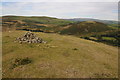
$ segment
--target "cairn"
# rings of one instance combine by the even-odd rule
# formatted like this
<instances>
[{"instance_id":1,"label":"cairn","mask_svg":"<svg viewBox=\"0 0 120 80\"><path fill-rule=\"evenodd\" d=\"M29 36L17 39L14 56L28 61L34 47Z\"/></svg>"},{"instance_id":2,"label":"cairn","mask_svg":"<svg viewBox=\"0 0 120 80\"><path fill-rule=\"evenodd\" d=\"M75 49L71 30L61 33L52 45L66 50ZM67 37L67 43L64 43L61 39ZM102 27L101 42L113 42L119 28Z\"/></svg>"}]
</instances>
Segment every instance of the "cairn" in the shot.
<instances>
[{"instance_id":1,"label":"cairn","mask_svg":"<svg viewBox=\"0 0 120 80\"><path fill-rule=\"evenodd\" d=\"M16 42L17 41L20 43L43 43L46 42L41 39L42 38L36 37L36 35L34 33L28 32L26 33L21 37L16 38Z\"/></svg>"}]
</instances>

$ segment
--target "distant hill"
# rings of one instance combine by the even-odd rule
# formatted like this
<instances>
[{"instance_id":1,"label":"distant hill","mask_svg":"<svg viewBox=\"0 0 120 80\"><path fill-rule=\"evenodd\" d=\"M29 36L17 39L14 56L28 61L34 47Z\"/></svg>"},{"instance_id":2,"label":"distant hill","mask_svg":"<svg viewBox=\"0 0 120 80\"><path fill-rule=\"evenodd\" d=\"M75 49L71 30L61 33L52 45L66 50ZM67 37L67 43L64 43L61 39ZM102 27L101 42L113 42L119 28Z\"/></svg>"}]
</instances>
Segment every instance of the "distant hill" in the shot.
<instances>
[{"instance_id":1,"label":"distant hill","mask_svg":"<svg viewBox=\"0 0 120 80\"><path fill-rule=\"evenodd\" d=\"M55 32L63 34L71 34L75 35L78 34L76 35L83 34L81 35L88 34L102 32L113 29L109 27L108 26L108 25L104 23L96 21L91 21L93 20L87 21L83 21L77 22L73 20L73 21L61 19L51 17L41 16L33 16L29 17L23 16L3 16L2 19L3 30L14 30L12 29L16 30L15 29L31 31L42 32L49 32L47 33ZM80 20L79 18L78 20Z\"/></svg>"},{"instance_id":2,"label":"distant hill","mask_svg":"<svg viewBox=\"0 0 120 80\"><path fill-rule=\"evenodd\" d=\"M42 17L36 16L38 17L33 16L35 17L31 16L33 17L19 16L3 16L2 18L3 30L7 30L9 28L13 28L13 27L18 29L19 28L25 28L23 29L27 28L28 29L29 28L34 29L38 29L36 30L42 29L44 31L52 31L53 32L54 30L55 32L58 27L62 27L67 25L71 23L73 23L73 21L71 21L60 19L55 18L51 17L41 16Z\"/></svg>"},{"instance_id":3,"label":"distant hill","mask_svg":"<svg viewBox=\"0 0 120 80\"><path fill-rule=\"evenodd\" d=\"M66 20L78 22L87 21L94 21L101 22L106 24L111 25L115 27L117 27L118 21L110 20L102 20L98 19L86 18L75 18L71 19L64 19Z\"/></svg>"},{"instance_id":4,"label":"distant hill","mask_svg":"<svg viewBox=\"0 0 120 80\"><path fill-rule=\"evenodd\" d=\"M67 28L62 30L61 33L61 34L65 34L78 35L91 34L96 34L96 33L108 31L113 29L112 28L105 24L100 22L92 21L82 21L84 22L73 23L75 24L70 24L68 28L67 26Z\"/></svg>"},{"instance_id":5,"label":"distant hill","mask_svg":"<svg viewBox=\"0 0 120 80\"><path fill-rule=\"evenodd\" d=\"M60 25L58 26L62 25L65 25L73 22L74 21L69 21L61 19L59 19L51 17L41 16L42 17L36 16L38 17L33 16L35 17L31 16L33 17L19 16L4 16L2 17L3 21L4 22L8 21L7 22L14 20L17 20L25 22L28 24L32 24L30 23L35 24L49 24Z\"/></svg>"}]
</instances>

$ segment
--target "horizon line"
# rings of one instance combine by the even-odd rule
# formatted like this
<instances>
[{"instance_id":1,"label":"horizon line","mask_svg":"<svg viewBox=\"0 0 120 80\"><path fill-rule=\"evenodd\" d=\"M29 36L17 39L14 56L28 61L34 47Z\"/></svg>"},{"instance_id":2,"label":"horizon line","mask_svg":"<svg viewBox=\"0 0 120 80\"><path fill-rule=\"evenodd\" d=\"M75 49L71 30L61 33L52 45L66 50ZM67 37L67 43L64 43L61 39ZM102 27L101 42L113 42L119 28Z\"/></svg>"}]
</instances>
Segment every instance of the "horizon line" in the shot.
<instances>
[{"instance_id":1,"label":"horizon line","mask_svg":"<svg viewBox=\"0 0 120 80\"><path fill-rule=\"evenodd\" d=\"M44 16L40 15L42 16L36 15L0 15L1 17L8 16L15 16L28 17L48 17L60 19L76 19L80 18L91 19L104 20L114 21L118 21L120 20L108 19L102 19L89 17L77 17L67 18L63 18L52 16L46 16L42 15Z\"/></svg>"}]
</instances>

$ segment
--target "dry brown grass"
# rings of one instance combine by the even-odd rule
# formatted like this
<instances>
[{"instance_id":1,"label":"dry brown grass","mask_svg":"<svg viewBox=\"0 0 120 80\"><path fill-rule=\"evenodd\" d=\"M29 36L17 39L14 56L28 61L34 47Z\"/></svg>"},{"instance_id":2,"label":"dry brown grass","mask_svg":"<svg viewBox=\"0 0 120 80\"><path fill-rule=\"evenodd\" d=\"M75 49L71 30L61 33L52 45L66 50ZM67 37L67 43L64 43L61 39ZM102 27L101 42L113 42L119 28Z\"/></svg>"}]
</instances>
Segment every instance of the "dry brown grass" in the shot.
<instances>
[{"instance_id":1,"label":"dry brown grass","mask_svg":"<svg viewBox=\"0 0 120 80\"><path fill-rule=\"evenodd\" d=\"M96 78L106 78L104 77L112 78L119 77L117 76L118 70L118 48L100 43L95 42L78 38L73 36L65 36L57 34L51 34L34 32L40 37L44 40L48 42L45 44L22 44L16 43L14 42L15 38L20 36L24 34L26 32L24 31L14 31L12 32L3 32L3 43L2 41L3 47L3 61L2 59L3 65L3 77L6 78L91 78L89 77ZM21 65L13 69L10 69L11 63L12 60L18 58L23 58L25 57L29 57L32 61L32 63L24 65ZM76 48L78 50L73 50Z\"/></svg>"}]
</instances>

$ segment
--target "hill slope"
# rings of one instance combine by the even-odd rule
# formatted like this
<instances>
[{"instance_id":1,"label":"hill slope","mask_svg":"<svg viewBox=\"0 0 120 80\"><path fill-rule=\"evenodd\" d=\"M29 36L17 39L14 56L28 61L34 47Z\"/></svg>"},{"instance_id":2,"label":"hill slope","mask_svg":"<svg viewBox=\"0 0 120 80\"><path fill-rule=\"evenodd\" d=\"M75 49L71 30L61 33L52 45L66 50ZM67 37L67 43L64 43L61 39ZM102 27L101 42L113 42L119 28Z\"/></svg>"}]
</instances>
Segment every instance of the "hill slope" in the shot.
<instances>
[{"instance_id":1,"label":"hill slope","mask_svg":"<svg viewBox=\"0 0 120 80\"><path fill-rule=\"evenodd\" d=\"M113 27L114 28L120 28L119 24L118 26L118 21L110 20L103 20L90 18L75 18L71 19L64 19L67 20L76 22L89 21L95 21L103 23Z\"/></svg>"},{"instance_id":2,"label":"hill slope","mask_svg":"<svg viewBox=\"0 0 120 80\"><path fill-rule=\"evenodd\" d=\"M3 32L3 43L2 41L3 47L3 61L3 77L6 78L67 78L91 78L89 77L96 78L103 78L107 77L109 78L113 78L117 77L118 69L118 62L117 64L118 58L118 48L100 43L98 43L91 41L82 39L77 37L71 36L65 36L57 34L52 34L37 32L34 33L36 34L48 43L44 44L22 44L16 43L14 42L15 38L20 36L24 34L26 32L24 31L13 31L11 32ZM11 69L12 64L11 64L14 59L19 58L24 58L27 57L31 59L33 61L30 63L25 65L21 65L16 67L13 69Z\"/></svg>"},{"instance_id":3,"label":"hill slope","mask_svg":"<svg viewBox=\"0 0 120 80\"><path fill-rule=\"evenodd\" d=\"M50 24L59 25L57 26L61 25L65 25L73 22L71 21L64 20L62 19L58 19L56 18L43 16L39 17L40 16L34 17L36 16L32 17L18 16L4 16L2 18L4 23L5 22L12 22L13 20L17 20L25 22L29 25L32 23L33 24Z\"/></svg>"},{"instance_id":4,"label":"hill slope","mask_svg":"<svg viewBox=\"0 0 120 80\"><path fill-rule=\"evenodd\" d=\"M94 33L104 32L105 31L112 30L112 28L103 23L98 22L94 21L85 21L81 22L69 25L70 26L65 29L61 31L61 34L66 34L79 35L89 34Z\"/></svg>"},{"instance_id":5,"label":"hill slope","mask_svg":"<svg viewBox=\"0 0 120 80\"><path fill-rule=\"evenodd\" d=\"M35 17L31 17L19 16L3 16L2 19L3 31L6 30L4 31L9 30L18 29L27 30L25 29L30 30L37 30L45 32L59 32L64 29L66 29L66 26L72 25L73 26L78 26L78 25L80 26L84 24L85 24L85 26L90 26L88 25L92 26L96 26L98 25L102 27L101 29L101 32L103 27L104 30L104 25L106 29L107 24L106 27L104 23L96 22L95 22L96 24L89 25L92 23L85 22L85 21L80 24L73 21L66 20L60 19L49 17L44 16L38 17L40 16ZM97 27L96 28L98 28L98 30L96 32L101 28ZM96 27L92 27L93 28L95 28ZM84 27L86 28L88 27Z\"/></svg>"},{"instance_id":6,"label":"hill slope","mask_svg":"<svg viewBox=\"0 0 120 80\"><path fill-rule=\"evenodd\" d=\"M73 21L69 21L61 19L58 19L56 18L43 16L39 17L40 16L34 17L36 16L32 17L18 16L3 16L2 19L3 31L11 30L16 29L26 29L26 28L31 30L35 29L33 30L38 30L46 32L54 32L60 28L58 27L62 27L67 25L71 23L73 23Z\"/></svg>"}]
</instances>

